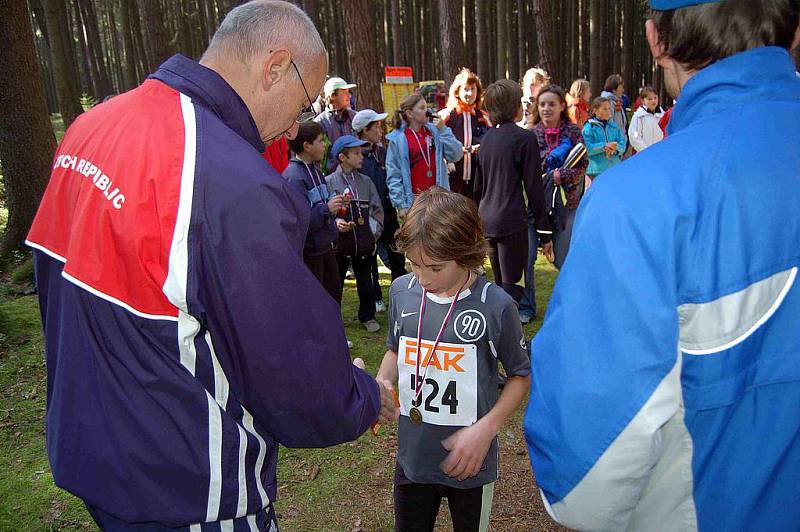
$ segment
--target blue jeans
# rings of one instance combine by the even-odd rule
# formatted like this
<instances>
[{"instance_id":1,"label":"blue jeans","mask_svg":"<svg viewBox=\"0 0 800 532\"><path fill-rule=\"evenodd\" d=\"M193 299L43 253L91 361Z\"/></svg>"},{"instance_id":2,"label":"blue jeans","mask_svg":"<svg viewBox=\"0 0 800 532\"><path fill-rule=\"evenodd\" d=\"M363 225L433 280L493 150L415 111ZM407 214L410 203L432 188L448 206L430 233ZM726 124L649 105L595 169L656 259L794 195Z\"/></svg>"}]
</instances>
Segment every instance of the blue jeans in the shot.
<instances>
[{"instance_id":1,"label":"blue jeans","mask_svg":"<svg viewBox=\"0 0 800 532\"><path fill-rule=\"evenodd\" d=\"M525 281L524 294L519 307L519 314L533 319L536 315L535 285L534 280L534 266L537 256L538 238L535 226L529 223L528 226L528 259L525 271Z\"/></svg>"}]
</instances>

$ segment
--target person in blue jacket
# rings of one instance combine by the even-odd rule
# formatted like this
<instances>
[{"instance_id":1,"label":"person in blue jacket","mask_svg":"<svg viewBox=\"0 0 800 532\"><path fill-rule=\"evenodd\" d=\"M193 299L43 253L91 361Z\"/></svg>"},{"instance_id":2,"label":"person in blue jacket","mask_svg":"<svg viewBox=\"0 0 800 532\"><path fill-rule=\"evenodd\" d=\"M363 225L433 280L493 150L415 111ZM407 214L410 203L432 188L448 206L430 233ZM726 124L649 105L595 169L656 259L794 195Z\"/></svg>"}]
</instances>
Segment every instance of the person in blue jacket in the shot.
<instances>
[{"instance_id":1,"label":"person in blue jacket","mask_svg":"<svg viewBox=\"0 0 800 532\"><path fill-rule=\"evenodd\" d=\"M800 120L800 79L789 51L800 43L798 2L791 0L765 0L755 9L750 1L651 0L653 11L646 23L647 40L671 94L678 97L665 140L604 173L581 200L569 255L560 272L543 325L532 344L532 387L524 425L536 479L551 517L577 530L740 531L800 530L798 487L800 480L800 232ZM564 327L567 322L582 324L578 334Z\"/></svg>"},{"instance_id":2,"label":"person in blue jacket","mask_svg":"<svg viewBox=\"0 0 800 532\"><path fill-rule=\"evenodd\" d=\"M272 169L261 155L267 142L297 133L298 122L312 119L309 95L320 90L327 67L325 47L307 14L287 2L256 0L230 10L199 63L178 54L164 62L141 86L87 112L72 124L58 148L50 180L26 242L32 247L44 334L48 379L46 425L47 450L55 484L80 497L101 529L117 531L275 531L278 447L324 447L355 439L380 418L385 423L398 417L391 392L351 363L338 306L302 262L310 212L309 199Z\"/></svg>"},{"instance_id":3,"label":"person in blue jacket","mask_svg":"<svg viewBox=\"0 0 800 532\"><path fill-rule=\"evenodd\" d=\"M584 125L582 132L589 158L589 164L585 175L590 179L588 186L599 174L621 162L622 157L627 147L627 138L616 122L612 120L611 100L604 97L597 97L592 101L591 110L592 116Z\"/></svg>"},{"instance_id":4,"label":"person in blue jacket","mask_svg":"<svg viewBox=\"0 0 800 532\"><path fill-rule=\"evenodd\" d=\"M420 94L413 94L402 101L394 116L394 130L386 136L389 143L386 157L387 185L391 202L397 210L401 221L413 202L415 196L434 185L450 190L447 163L453 163L463 158L463 145L456 139L451 130L438 115L432 114L429 121L426 102Z\"/></svg>"}]
</instances>

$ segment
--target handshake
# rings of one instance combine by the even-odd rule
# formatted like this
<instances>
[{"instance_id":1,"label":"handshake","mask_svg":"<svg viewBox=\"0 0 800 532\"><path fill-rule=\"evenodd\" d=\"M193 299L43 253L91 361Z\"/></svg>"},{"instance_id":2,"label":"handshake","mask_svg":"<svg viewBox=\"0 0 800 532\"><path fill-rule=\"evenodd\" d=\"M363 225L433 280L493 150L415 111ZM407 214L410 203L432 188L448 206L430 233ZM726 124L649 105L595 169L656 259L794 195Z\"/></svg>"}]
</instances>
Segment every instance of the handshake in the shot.
<instances>
[{"instance_id":1,"label":"handshake","mask_svg":"<svg viewBox=\"0 0 800 532\"><path fill-rule=\"evenodd\" d=\"M399 401L393 387L392 383L382 379L376 379L380 391L381 407L378 419L372 427L373 435L377 435L380 425L395 422L399 419ZM363 370L366 369L364 361L360 358L355 358L352 364Z\"/></svg>"}]
</instances>

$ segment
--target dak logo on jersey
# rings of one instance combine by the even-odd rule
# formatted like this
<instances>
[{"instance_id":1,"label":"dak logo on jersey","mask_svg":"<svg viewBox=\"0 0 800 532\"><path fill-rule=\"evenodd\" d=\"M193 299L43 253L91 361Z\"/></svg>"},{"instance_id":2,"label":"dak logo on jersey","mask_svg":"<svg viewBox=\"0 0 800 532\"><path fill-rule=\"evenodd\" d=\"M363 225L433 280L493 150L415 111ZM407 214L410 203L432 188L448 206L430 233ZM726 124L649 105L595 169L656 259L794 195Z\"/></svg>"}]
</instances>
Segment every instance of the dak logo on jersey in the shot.
<instances>
[{"instance_id":1,"label":"dak logo on jersey","mask_svg":"<svg viewBox=\"0 0 800 532\"><path fill-rule=\"evenodd\" d=\"M458 314L454 322L454 328L456 336L461 340L465 342L474 342L478 340L484 335L486 328L486 320L484 315L479 311L472 309L465 310Z\"/></svg>"}]
</instances>

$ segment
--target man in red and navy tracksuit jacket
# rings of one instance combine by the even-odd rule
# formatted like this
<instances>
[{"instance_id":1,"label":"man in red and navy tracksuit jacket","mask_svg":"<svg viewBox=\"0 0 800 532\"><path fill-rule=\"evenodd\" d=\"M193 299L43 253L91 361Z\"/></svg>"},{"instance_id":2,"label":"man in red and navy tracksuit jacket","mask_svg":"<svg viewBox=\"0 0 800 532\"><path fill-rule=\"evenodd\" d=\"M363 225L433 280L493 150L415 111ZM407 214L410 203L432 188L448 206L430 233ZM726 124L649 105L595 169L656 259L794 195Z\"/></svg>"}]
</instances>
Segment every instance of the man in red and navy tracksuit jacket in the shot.
<instances>
[{"instance_id":1,"label":"man in red and navy tracksuit jacket","mask_svg":"<svg viewBox=\"0 0 800 532\"><path fill-rule=\"evenodd\" d=\"M293 447L323 447L355 439L376 420L380 407L379 389L373 378L351 364L338 305L303 264L302 252L309 216L306 200L261 158L264 147L256 121L241 97L218 73L178 54L167 61L138 88L102 104L80 117L70 128L56 153L51 179L28 238L34 257L45 337L48 377L46 432L48 453L55 483L81 498L100 527L109 530L160 530L170 526L188 530L274 530L278 444Z\"/></svg>"}]
</instances>

